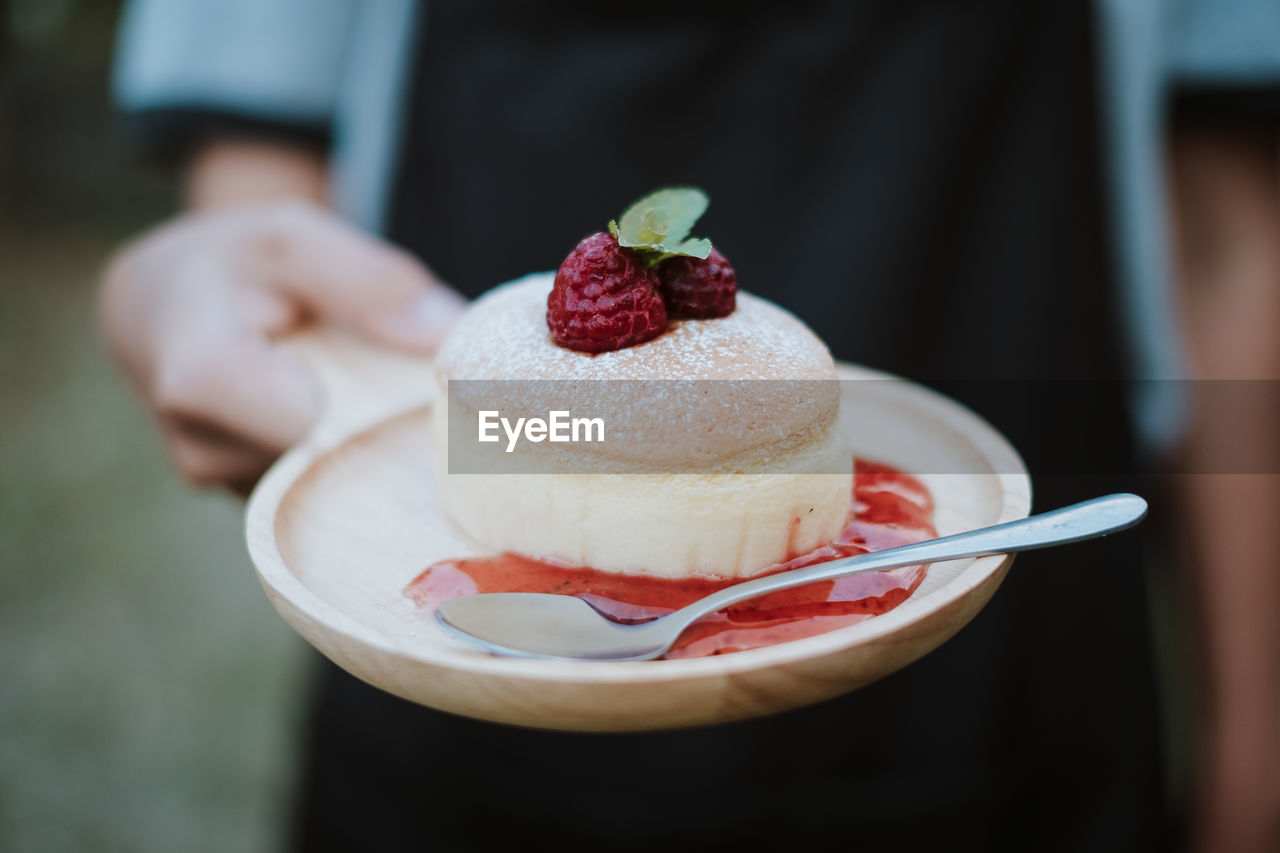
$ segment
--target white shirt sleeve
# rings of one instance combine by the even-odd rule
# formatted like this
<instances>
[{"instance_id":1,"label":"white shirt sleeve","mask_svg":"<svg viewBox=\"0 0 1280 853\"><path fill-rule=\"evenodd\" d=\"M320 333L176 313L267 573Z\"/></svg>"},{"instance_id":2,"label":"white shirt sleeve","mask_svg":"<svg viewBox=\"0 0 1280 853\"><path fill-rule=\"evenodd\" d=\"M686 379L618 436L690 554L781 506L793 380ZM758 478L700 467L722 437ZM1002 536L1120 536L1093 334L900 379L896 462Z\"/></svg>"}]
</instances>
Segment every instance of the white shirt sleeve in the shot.
<instances>
[{"instance_id":1,"label":"white shirt sleeve","mask_svg":"<svg viewBox=\"0 0 1280 853\"><path fill-rule=\"evenodd\" d=\"M339 91L356 0L131 0L122 15L113 85L116 101L126 113L157 109L205 109L278 122L323 123L331 119Z\"/></svg>"},{"instance_id":2,"label":"white shirt sleeve","mask_svg":"<svg viewBox=\"0 0 1280 853\"><path fill-rule=\"evenodd\" d=\"M1174 83L1217 88L1268 85L1280 85L1280 0L1180 0L1169 17L1170 32L1169 73Z\"/></svg>"}]
</instances>

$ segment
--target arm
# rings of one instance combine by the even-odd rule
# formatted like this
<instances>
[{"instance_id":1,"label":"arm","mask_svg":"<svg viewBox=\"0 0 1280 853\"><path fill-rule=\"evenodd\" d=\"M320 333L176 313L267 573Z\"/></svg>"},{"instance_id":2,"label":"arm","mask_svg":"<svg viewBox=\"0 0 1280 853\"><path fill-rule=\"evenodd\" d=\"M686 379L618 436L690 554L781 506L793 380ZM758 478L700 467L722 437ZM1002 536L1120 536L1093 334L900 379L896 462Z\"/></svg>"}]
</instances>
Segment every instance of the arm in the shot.
<instances>
[{"instance_id":1,"label":"arm","mask_svg":"<svg viewBox=\"0 0 1280 853\"><path fill-rule=\"evenodd\" d=\"M1273 132L1184 130L1176 134L1172 151L1173 192L1179 252L1179 296L1183 304L1188 347L1197 380L1267 379L1264 384L1198 382L1192 429L1185 448L1190 474L1182 477L1182 502L1193 532L1196 598L1202 631L1204 739L1197 808L1197 850L1280 850L1280 473L1280 407L1276 390L1280 374L1280 147ZM1221 464L1221 448L1242 448L1258 473L1226 472Z\"/></svg>"},{"instance_id":2,"label":"arm","mask_svg":"<svg viewBox=\"0 0 1280 853\"><path fill-rule=\"evenodd\" d=\"M185 174L184 205L188 210L204 210L294 200L324 206L328 204L327 161L320 152L308 148L262 142L219 140L206 145L194 153Z\"/></svg>"},{"instance_id":3,"label":"arm","mask_svg":"<svg viewBox=\"0 0 1280 853\"><path fill-rule=\"evenodd\" d=\"M327 195L324 158L309 150L264 143L224 142L206 146L193 157L186 179L187 213L160 225L122 248L110 262L102 285L101 312L105 337L143 401L155 416L177 468L192 482L246 491L277 455L301 436L317 410L316 392L310 377L272 342L315 318L346 327L384 345L430 354L461 308L462 300L409 255L348 225L320 206Z\"/></svg>"}]
</instances>

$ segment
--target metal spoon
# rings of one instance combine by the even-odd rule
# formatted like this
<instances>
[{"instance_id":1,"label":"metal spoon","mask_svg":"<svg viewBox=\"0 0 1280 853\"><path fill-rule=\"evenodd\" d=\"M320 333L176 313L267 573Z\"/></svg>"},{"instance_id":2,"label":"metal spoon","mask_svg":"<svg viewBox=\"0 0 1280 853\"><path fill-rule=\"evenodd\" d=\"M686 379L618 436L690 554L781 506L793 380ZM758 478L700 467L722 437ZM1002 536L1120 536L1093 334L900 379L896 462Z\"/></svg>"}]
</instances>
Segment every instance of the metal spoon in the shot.
<instances>
[{"instance_id":1,"label":"metal spoon","mask_svg":"<svg viewBox=\"0 0 1280 853\"><path fill-rule=\"evenodd\" d=\"M1037 549L1089 539L1133 526L1146 515L1147 503L1133 494L1114 494L1011 522L885 550L822 563L729 586L684 607L644 624L619 624L605 618L584 601L572 596L531 593L488 593L451 600L440 606L435 615L448 629L490 651L511 656L606 661L632 661L654 659L667 651L684 629L699 618L739 602L774 591L851 574L947 560Z\"/></svg>"}]
</instances>

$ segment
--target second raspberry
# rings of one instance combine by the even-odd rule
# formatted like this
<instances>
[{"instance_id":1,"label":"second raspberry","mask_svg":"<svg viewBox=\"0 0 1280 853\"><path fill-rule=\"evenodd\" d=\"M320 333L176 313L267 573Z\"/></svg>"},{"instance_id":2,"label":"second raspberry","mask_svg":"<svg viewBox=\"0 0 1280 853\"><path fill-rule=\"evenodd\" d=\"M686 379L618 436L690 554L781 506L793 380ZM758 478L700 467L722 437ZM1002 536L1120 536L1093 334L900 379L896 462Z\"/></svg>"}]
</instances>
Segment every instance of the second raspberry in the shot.
<instances>
[{"instance_id":1,"label":"second raspberry","mask_svg":"<svg viewBox=\"0 0 1280 853\"><path fill-rule=\"evenodd\" d=\"M718 249L713 248L706 259L691 257L672 257L658 264L656 270L662 294L669 316L674 319L707 319L727 316L733 312L736 302L737 278L733 267Z\"/></svg>"}]
</instances>

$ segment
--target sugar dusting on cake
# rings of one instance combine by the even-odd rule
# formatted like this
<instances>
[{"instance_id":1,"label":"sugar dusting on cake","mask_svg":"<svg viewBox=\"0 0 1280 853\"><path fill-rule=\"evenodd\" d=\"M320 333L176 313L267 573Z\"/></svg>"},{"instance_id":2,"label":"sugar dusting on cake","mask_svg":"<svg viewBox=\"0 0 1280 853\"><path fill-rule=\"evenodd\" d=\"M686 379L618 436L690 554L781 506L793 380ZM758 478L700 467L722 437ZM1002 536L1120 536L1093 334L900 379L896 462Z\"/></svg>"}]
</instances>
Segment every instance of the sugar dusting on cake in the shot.
<instances>
[{"instance_id":1,"label":"sugar dusting on cake","mask_svg":"<svg viewBox=\"0 0 1280 853\"><path fill-rule=\"evenodd\" d=\"M552 340L545 323L546 299L555 276L540 272L505 284L482 296L447 339L438 357L438 369L444 379L555 379L560 380L609 379L835 379L834 363L824 344L797 319L776 305L740 291L736 310L726 318L675 322L661 335L647 343L593 356L559 347Z\"/></svg>"}]
</instances>

